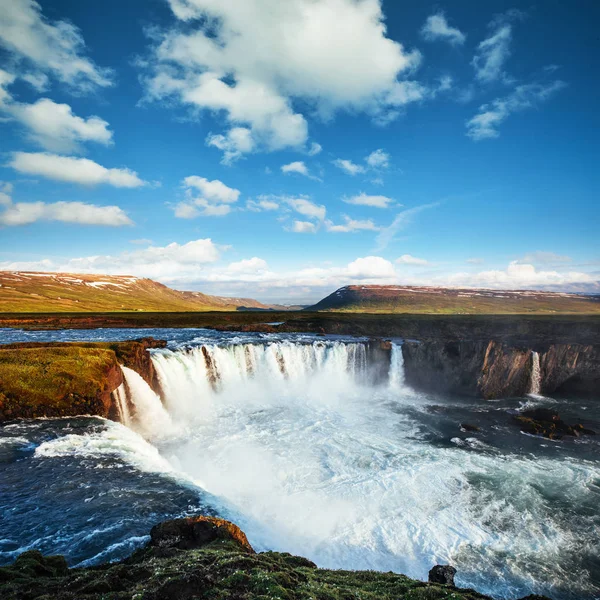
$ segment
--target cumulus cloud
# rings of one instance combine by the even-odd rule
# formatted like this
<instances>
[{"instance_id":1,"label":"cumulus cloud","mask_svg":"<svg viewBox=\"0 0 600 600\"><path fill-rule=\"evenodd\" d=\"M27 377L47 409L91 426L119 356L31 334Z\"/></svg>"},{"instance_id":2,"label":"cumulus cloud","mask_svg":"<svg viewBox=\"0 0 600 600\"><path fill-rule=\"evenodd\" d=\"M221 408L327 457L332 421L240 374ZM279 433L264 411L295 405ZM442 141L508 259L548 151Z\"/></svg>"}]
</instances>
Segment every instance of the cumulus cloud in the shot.
<instances>
[{"instance_id":1,"label":"cumulus cloud","mask_svg":"<svg viewBox=\"0 0 600 600\"><path fill-rule=\"evenodd\" d=\"M310 174L304 162L300 161L296 161L291 163L287 164L281 166L281 171L287 174L291 173L295 173L303 175L309 178Z\"/></svg>"},{"instance_id":2,"label":"cumulus cloud","mask_svg":"<svg viewBox=\"0 0 600 600\"><path fill-rule=\"evenodd\" d=\"M61 201L52 203L39 202L18 202L14 203L11 195L13 190L12 184L0 181L0 226L17 226L30 224L40 221L54 221L86 225L92 225L111 226L115 227L134 224L123 210L117 206L102 206L78 202Z\"/></svg>"},{"instance_id":3,"label":"cumulus cloud","mask_svg":"<svg viewBox=\"0 0 600 600\"><path fill-rule=\"evenodd\" d=\"M246 208L251 211L255 212L270 211L275 211L280 209L280 205L277 201L270 200L268 196L259 196L257 201L252 200L248 200L246 204Z\"/></svg>"},{"instance_id":4,"label":"cumulus cloud","mask_svg":"<svg viewBox=\"0 0 600 600\"><path fill-rule=\"evenodd\" d=\"M14 226L30 224L39 221L55 221L85 225L98 225L115 227L134 224L123 210L117 206L101 206L79 202L64 202L46 203L41 202L21 202L8 205L4 210L0 210L0 225L9 226Z\"/></svg>"},{"instance_id":5,"label":"cumulus cloud","mask_svg":"<svg viewBox=\"0 0 600 600\"><path fill-rule=\"evenodd\" d=\"M11 100L12 98L11 94L6 89L15 81L16 77L12 74L0 68L0 109L3 108L4 104Z\"/></svg>"},{"instance_id":6,"label":"cumulus cloud","mask_svg":"<svg viewBox=\"0 0 600 600\"><path fill-rule=\"evenodd\" d=\"M491 103L480 106L479 113L466 122L467 136L476 141L499 137L499 127L511 114L535 107L539 104L547 100L566 86L566 82L559 80L548 83L534 83L517 86L513 92L506 97L494 99Z\"/></svg>"},{"instance_id":7,"label":"cumulus cloud","mask_svg":"<svg viewBox=\"0 0 600 600\"><path fill-rule=\"evenodd\" d=\"M317 225L315 223L307 221L302 221L294 220L291 230L296 233L316 233L317 229Z\"/></svg>"},{"instance_id":8,"label":"cumulus cloud","mask_svg":"<svg viewBox=\"0 0 600 600\"><path fill-rule=\"evenodd\" d=\"M50 21L43 16L40 4L32 0L0 0L0 12L2 16L0 23L0 44L16 62L23 63L24 69L31 68L35 70L29 77L30 82L36 82L40 86L44 81L44 73L49 73L78 92L86 92L99 87L105 87L112 84L112 74L110 70L99 67L85 55L85 43L78 28L67 21Z\"/></svg>"},{"instance_id":9,"label":"cumulus cloud","mask_svg":"<svg viewBox=\"0 0 600 600\"><path fill-rule=\"evenodd\" d=\"M394 200L388 197L381 195L368 195L361 192L360 194L347 198L342 199L348 204L370 206L380 208L387 208L394 204Z\"/></svg>"},{"instance_id":10,"label":"cumulus cloud","mask_svg":"<svg viewBox=\"0 0 600 600\"><path fill-rule=\"evenodd\" d=\"M228 215L232 210L231 205L237 202L241 192L228 186L219 180L209 180L203 177L195 176L188 176L183 181L186 199L173 207L176 218L191 219L200 216L212 216L216 217Z\"/></svg>"},{"instance_id":11,"label":"cumulus cloud","mask_svg":"<svg viewBox=\"0 0 600 600\"><path fill-rule=\"evenodd\" d=\"M344 159L335 159L333 162L334 165L342 170L348 174L354 176L360 173L363 173L367 170L364 166L354 163L350 160Z\"/></svg>"},{"instance_id":12,"label":"cumulus cloud","mask_svg":"<svg viewBox=\"0 0 600 600\"><path fill-rule=\"evenodd\" d=\"M591 274L573 271L563 272L544 270L537 270L533 264L523 264L513 260L505 270L490 270L472 274L466 273L455 273L444 278L447 285L462 285L476 287L485 287L501 289L524 289L528 288L543 289L551 289L558 286L567 287L574 284L589 284L597 282Z\"/></svg>"},{"instance_id":13,"label":"cumulus cloud","mask_svg":"<svg viewBox=\"0 0 600 600\"><path fill-rule=\"evenodd\" d=\"M425 259L415 257L409 254L404 254L394 261L398 264L411 265L420 266L424 266L430 263Z\"/></svg>"},{"instance_id":14,"label":"cumulus cloud","mask_svg":"<svg viewBox=\"0 0 600 600\"><path fill-rule=\"evenodd\" d=\"M218 138L210 137L210 142L229 153L229 160L234 160L246 151L267 150L304 146L308 137L307 121L296 106L313 106L322 116L332 116L337 110L362 111L375 115L404 99L396 94L395 87L403 83L402 77L416 68L420 61L420 54L387 37L380 0L322 0L318 3L311 0L246 0L241 10L239 3L217 2L210 0L168 0L178 22L170 30L154 33L155 45L147 62L146 84L148 97L155 100L172 99L197 110L220 112L225 116L229 129ZM253 142L244 150L230 143L229 130L238 127L249 129Z\"/></svg>"},{"instance_id":15,"label":"cumulus cloud","mask_svg":"<svg viewBox=\"0 0 600 600\"><path fill-rule=\"evenodd\" d=\"M428 41L434 41L441 40L446 41L452 45L461 45L465 43L466 36L458 29L449 25L443 12L429 16L421 29L421 33L424 39Z\"/></svg>"},{"instance_id":16,"label":"cumulus cloud","mask_svg":"<svg viewBox=\"0 0 600 600\"><path fill-rule=\"evenodd\" d=\"M304 216L322 221L325 219L326 213L326 207L322 205L318 205L305 198L294 198L290 197L285 199L286 203L295 211Z\"/></svg>"},{"instance_id":17,"label":"cumulus cloud","mask_svg":"<svg viewBox=\"0 0 600 600\"><path fill-rule=\"evenodd\" d=\"M223 157L221 162L226 165L230 165L245 154L253 151L255 144L251 130L245 127L233 127L224 134L209 134L206 139L207 145L215 147L223 151Z\"/></svg>"},{"instance_id":18,"label":"cumulus cloud","mask_svg":"<svg viewBox=\"0 0 600 600\"><path fill-rule=\"evenodd\" d=\"M385 169L389 167L390 155L386 152L381 149L377 149L368 155L365 160L368 166L374 169Z\"/></svg>"},{"instance_id":19,"label":"cumulus cloud","mask_svg":"<svg viewBox=\"0 0 600 600\"><path fill-rule=\"evenodd\" d=\"M89 159L65 156L49 153L37 153L15 152L7 165L20 172L27 175L40 176L55 180L86 185L92 185L105 184L120 188L134 188L143 186L148 184L139 178L136 172L125 168L107 168Z\"/></svg>"},{"instance_id":20,"label":"cumulus cloud","mask_svg":"<svg viewBox=\"0 0 600 600\"><path fill-rule=\"evenodd\" d=\"M14 102L5 104L4 109L6 113L26 127L30 138L45 149L57 152L72 152L79 151L81 142L94 142L108 146L112 141L113 132L108 129L109 123L94 115L84 119L72 113L72 108L67 104L58 104L47 98L42 98L32 104L27 104Z\"/></svg>"},{"instance_id":21,"label":"cumulus cloud","mask_svg":"<svg viewBox=\"0 0 600 600\"><path fill-rule=\"evenodd\" d=\"M366 230L375 231L379 230L380 228L374 224L372 220L355 220L345 215L343 217L345 223L337 225L330 221L326 222L327 231L335 233L344 233L362 231Z\"/></svg>"}]
</instances>

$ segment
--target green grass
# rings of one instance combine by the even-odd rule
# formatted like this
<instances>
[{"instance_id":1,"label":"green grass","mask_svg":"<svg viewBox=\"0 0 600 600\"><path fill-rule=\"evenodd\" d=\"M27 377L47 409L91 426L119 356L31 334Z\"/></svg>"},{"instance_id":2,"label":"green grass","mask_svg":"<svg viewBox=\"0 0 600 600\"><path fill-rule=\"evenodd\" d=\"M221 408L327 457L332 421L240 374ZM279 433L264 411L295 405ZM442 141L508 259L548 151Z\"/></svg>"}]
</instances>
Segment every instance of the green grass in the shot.
<instances>
[{"instance_id":1,"label":"green grass","mask_svg":"<svg viewBox=\"0 0 600 600\"><path fill-rule=\"evenodd\" d=\"M107 390L109 372L117 368L117 359L114 351L107 348L74 346L64 347L42 347L8 348L0 347L0 413L4 418L50 416L93 413L101 415L102 400L101 395Z\"/></svg>"},{"instance_id":2,"label":"green grass","mask_svg":"<svg viewBox=\"0 0 600 600\"><path fill-rule=\"evenodd\" d=\"M38 600L189 600L196 599L221 600L482 600L486 597L473 591L415 581L401 574L366 571L350 571L317 569L309 560L283 553L269 552L257 554L247 554L229 542L215 542L201 549L163 551L149 548L139 551L122 563L105 565L96 568L67 570L61 557L44 558L39 553L29 552L22 555L12 567L0 568L0 595L3 599Z\"/></svg>"}]
</instances>

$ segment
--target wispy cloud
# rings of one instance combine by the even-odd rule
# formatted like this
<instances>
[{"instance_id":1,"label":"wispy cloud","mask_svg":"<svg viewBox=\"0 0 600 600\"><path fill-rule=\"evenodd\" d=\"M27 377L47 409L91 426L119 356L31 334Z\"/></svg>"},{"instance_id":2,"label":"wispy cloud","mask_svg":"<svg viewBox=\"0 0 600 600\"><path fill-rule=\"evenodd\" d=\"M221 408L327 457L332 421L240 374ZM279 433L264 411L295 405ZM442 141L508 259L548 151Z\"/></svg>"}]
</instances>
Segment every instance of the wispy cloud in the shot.
<instances>
[{"instance_id":1,"label":"wispy cloud","mask_svg":"<svg viewBox=\"0 0 600 600\"><path fill-rule=\"evenodd\" d=\"M428 41L434 41L441 40L446 41L452 45L463 45L467 37L458 28L452 27L448 24L447 20L443 11L436 14L429 16L421 30L421 35Z\"/></svg>"},{"instance_id":2,"label":"wispy cloud","mask_svg":"<svg viewBox=\"0 0 600 600\"><path fill-rule=\"evenodd\" d=\"M548 83L535 83L520 85L510 94L503 98L498 98L490 103L481 106L478 114L466 122L467 130L467 136L476 141L499 137L498 127L512 114L531 108L548 99L557 92L566 87L566 83L560 80Z\"/></svg>"},{"instance_id":3,"label":"wispy cloud","mask_svg":"<svg viewBox=\"0 0 600 600\"><path fill-rule=\"evenodd\" d=\"M376 244L375 251L379 252L385 250L393 240L397 233L409 226L412 222L414 217L422 211L439 206L440 202L436 202L407 209L397 214L395 218L389 226L381 230L376 239Z\"/></svg>"}]
</instances>

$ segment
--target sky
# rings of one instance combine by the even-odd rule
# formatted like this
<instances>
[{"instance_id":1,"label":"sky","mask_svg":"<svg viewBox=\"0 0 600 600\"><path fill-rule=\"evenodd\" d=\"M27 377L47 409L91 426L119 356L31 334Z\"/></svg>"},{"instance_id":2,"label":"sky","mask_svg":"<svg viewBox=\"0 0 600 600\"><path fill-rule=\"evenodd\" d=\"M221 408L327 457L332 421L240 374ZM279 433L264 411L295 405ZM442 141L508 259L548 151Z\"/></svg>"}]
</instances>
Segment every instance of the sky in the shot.
<instances>
[{"instance_id":1,"label":"sky","mask_svg":"<svg viewBox=\"0 0 600 600\"><path fill-rule=\"evenodd\" d=\"M408 2L393 0L106 0L101 3L76 0L0 0L0 270L51 271L122 274L150 277L178 289L288 303L310 303L348 284L398 284L600 292L600 131L598 71L600 3L594 0Z\"/></svg>"}]
</instances>

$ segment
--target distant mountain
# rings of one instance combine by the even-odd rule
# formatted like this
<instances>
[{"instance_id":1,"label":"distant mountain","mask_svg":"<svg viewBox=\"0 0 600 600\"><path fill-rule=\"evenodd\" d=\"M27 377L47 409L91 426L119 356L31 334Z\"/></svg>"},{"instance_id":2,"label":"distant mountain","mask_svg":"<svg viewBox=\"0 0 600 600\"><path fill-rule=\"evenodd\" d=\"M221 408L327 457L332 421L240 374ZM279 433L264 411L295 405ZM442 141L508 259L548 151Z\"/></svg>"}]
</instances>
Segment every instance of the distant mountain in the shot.
<instances>
[{"instance_id":1,"label":"distant mountain","mask_svg":"<svg viewBox=\"0 0 600 600\"><path fill-rule=\"evenodd\" d=\"M62 273L22 272L12 272L0 271L0 312L115 312L124 311L177 312L217 310L222 311L245 310L289 310L288 306L266 305L252 299L218 297L195 292L185 292L174 290L150 279L125 276L90 275Z\"/></svg>"},{"instance_id":2,"label":"distant mountain","mask_svg":"<svg viewBox=\"0 0 600 600\"><path fill-rule=\"evenodd\" d=\"M404 286L379 286L375 285L361 286L354 285L341 288L306 310L313 311L365 312L372 313L495 314L600 313L600 297L596 295L575 294L526 290L502 290Z\"/></svg>"}]
</instances>

